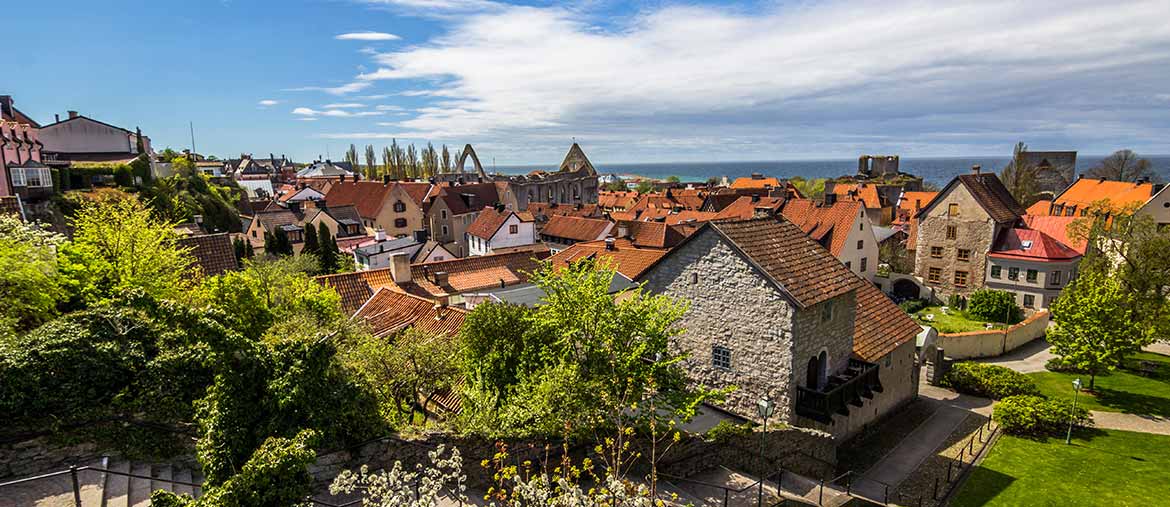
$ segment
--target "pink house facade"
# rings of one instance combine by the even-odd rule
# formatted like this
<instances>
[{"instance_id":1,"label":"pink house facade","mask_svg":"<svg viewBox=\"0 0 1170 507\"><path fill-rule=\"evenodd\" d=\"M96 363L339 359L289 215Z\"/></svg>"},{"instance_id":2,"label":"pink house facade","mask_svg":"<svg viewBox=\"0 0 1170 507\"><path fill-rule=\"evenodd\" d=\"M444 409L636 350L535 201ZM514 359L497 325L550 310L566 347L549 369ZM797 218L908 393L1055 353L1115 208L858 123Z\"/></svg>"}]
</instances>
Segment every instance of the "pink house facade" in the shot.
<instances>
[{"instance_id":1,"label":"pink house facade","mask_svg":"<svg viewBox=\"0 0 1170 507\"><path fill-rule=\"evenodd\" d=\"M53 185L50 169L42 163L42 151L43 145L40 139L40 125L14 107L12 97L7 95L0 95L0 172L0 195L21 195L25 197L35 196L51 193Z\"/></svg>"}]
</instances>

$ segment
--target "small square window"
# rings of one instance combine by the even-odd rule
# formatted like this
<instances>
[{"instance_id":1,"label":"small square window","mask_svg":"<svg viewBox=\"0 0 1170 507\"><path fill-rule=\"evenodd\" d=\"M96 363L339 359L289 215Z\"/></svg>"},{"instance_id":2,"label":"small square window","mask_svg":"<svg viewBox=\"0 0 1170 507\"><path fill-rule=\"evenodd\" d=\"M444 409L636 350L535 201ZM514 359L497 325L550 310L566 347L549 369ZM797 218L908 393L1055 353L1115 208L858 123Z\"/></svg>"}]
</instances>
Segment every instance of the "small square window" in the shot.
<instances>
[{"instance_id":1,"label":"small square window","mask_svg":"<svg viewBox=\"0 0 1170 507\"><path fill-rule=\"evenodd\" d=\"M1049 283L1052 285L1060 285L1062 277L1062 272L1058 270L1050 272L1049 277Z\"/></svg>"},{"instance_id":2,"label":"small square window","mask_svg":"<svg viewBox=\"0 0 1170 507\"><path fill-rule=\"evenodd\" d=\"M1035 297L1032 295L1023 295L1023 306L1029 308L1033 308L1035 304Z\"/></svg>"},{"instance_id":3,"label":"small square window","mask_svg":"<svg viewBox=\"0 0 1170 507\"><path fill-rule=\"evenodd\" d=\"M930 256L933 258L942 258L943 254L943 247L935 246L930 247Z\"/></svg>"},{"instance_id":4,"label":"small square window","mask_svg":"<svg viewBox=\"0 0 1170 507\"><path fill-rule=\"evenodd\" d=\"M1029 283L1035 283L1038 278L1038 271L1033 269L1027 269L1026 272L1026 281Z\"/></svg>"},{"instance_id":5,"label":"small square window","mask_svg":"<svg viewBox=\"0 0 1170 507\"><path fill-rule=\"evenodd\" d=\"M694 272L692 272L690 278L690 282L693 286L698 284L698 280L699 278L698 273Z\"/></svg>"},{"instance_id":6,"label":"small square window","mask_svg":"<svg viewBox=\"0 0 1170 507\"><path fill-rule=\"evenodd\" d=\"M715 345L712 350L712 363L715 368L726 370L730 370L732 366L731 350L723 346Z\"/></svg>"},{"instance_id":7,"label":"small square window","mask_svg":"<svg viewBox=\"0 0 1170 507\"><path fill-rule=\"evenodd\" d=\"M448 218L447 214L447 210L443 209L445 210L441 210L441 218L442 220L446 220Z\"/></svg>"},{"instance_id":8,"label":"small square window","mask_svg":"<svg viewBox=\"0 0 1170 507\"><path fill-rule=\"evenodd\" d=\"M509 225L509 234L518 234L518 225Z\"/></svg>"},{"instance_id":9,"label":"small square window","mask_svg":"<svg viewBox=\"0 0 1170 507\"><path fill-rule=\"evenodd\" d=\"M956 257L958 261L970 261L970 257L971 251L968 249L958 249L957 252L957 257Z\"/></svg>"},{"instance_id":10,"label":"small square window","mask_svg":"<svg viewBox=\"0 0 1170 507\"><path fill-rule=\"evenodd\" d=\"M858 250L862 250L864 247L864 240L858 240L857 243L857 248Z\"/></svg>"},{"instance_id":11,"label":"small square window","mask_svg":"<svg viewBox=\"0 0 1170 507\"><path fill-rule=\"evenodd\" d=\"M1002 272L1002 267L993 265L992 267L991 265L990 276L993 278L997 279L1001 278Z\"/></svg>"},{"instance_id":12,"label":"small square window","mask_svg":"<svg viewBox=\"0 0 1170 507\"><path fill-rule=\"evenodd\" d=\"M833 319L834 307L834 301L830 300L823 303L821 317L821 321L825 322L829 321Z\"/></svg>"},{"instance_id":13,"label":"small square window","mask_svg":"<svg viewBox=\"0 0 1170 507\"><path fill-rule=\"evenodd\" d=\"M957 230L956 226L947 226L946 231L946 239L953 240L957 238Z\"/></svg>"},{"instance_id":14,"label":"small square window","mask_svg":"<svg viewBox=\"0 0 1170 507\"><path fill-rule=\"evenodd\" d=\"M950 203L948 206L948 215L953 217L961 215L959 209L959 204L955 203Z\"/></svg>"},{"instance_id":15,"label":"small square window","mask_svg":"<svg viewBox=\"0 0 1170 507\"><path fill-rule=\"evenodd\" d=\"M966 287L968 283L969 277L969 273L966 271L955 271L954 276L954 285L957 287Z\"/></svg>"},{"instance_id":16,"label":"small square window","mask_svg":"<svg viewBox=\"0 0 1170 507\"><path fill-rule=\"evenodd\" d=\"M1008 279L1012 281L1018 281L1019 277L1019 268L1015 267L1009 267L1008 272Z\"/></svg>"},{"instance_id":17,"label":"small square window","mask_svg":"<svg viewBox=\"0 0 1170 507\"><path fill-rule=\"evenodd\" d=\"M941 280L941 268L933 267L928 269L928 282L935 283L939 283Z\"/></svg>"}]
</instances>

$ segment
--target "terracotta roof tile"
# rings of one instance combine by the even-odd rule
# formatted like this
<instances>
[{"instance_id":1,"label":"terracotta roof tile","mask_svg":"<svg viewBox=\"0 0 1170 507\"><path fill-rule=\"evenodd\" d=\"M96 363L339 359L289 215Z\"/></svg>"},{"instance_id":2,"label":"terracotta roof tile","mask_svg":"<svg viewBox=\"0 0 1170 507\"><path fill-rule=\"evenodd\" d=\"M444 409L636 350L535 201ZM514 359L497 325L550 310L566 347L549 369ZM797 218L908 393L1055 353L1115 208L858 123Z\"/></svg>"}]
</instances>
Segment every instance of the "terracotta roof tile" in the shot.
<instances>
[{"instance_id":1,"label":"terracotta roof tile","mask_svg":"<svg viewBox=\"0 0 1170 507\"><path fill-rule=\"evenodd\" d=\"M478 211L486 206L493 206L499 203L499 195L496 186L492 183L476 183L453 186L441 186L437 199L442 199L455 216Z\"/></svg>"},{"instance_id":2,"label":"terracotta roof tile","mask_svg":"<svg viewBox=\"0 0 1170 507\"><path fill-rule=\"evenodd\" d=\"M804 199L792 199L786 204L782 212L784 216L803 230L813 239L827 248L835 256L840 256L845 247L846 241L855 221L862 209L862 203L858 201L839 201L830 206L817 206L812 200Z\"/></svg>"},{"instance_id":3,"label":"terracotta roof tile","mask_svg":"<svg viewBox=\"0 0 1170 507\"><path fill-rule=\"evenodd\" d=\"M364 320L370 327L374 336L383 337L411 328L430 334L452 337L458 334L466 316L466 311L457 308L438 306L435 301L389 288L383 286L355 313L354 318Z\"/></svg>"},{"instance_id":4,"label":"terracotta roof tile","mask_svg":"<svg viewBox=\"0 0 1170 507\"><path fill-rule=\"evenodd\" d=\"M595 204L581 204L577 205L567 204L561 204L530 201L525 211L530 213L536 218L541 221L547 221L549 217L556 216L573 216L585 218L598 218L602 216L599 206Z\"/></svg>"},{"instance_id":5,"label":"terracotta roof tile","mask_svg":"<svg viewBox=\"0 0 1170 507\"><path fill-rule=\"evenodd\" d=\"M631 241L624 239L614 240L613 250L608 250L605 241L586 242L574 244L552 256L549 260L555 267L562 267L584 258L606 259L610 260L617 271L630 280L634 280L641 275L653 264L667 254L667 250L659 249L637 248Z\"/></svg>"},{"instance_id":6,"label":"terracotta roof tile","mask_svg":"<svg viewBox=\"0 0 1170 507\"><path fill-rule=\"evenodd\" d=\"M634 191L623 191L619 192L605 191L598 192L598 205L604 208L610 208L627 209L632 206L638 200L638 193Z\"/></svg>"},{"instance_id":7,"label":"terracotta roof tile","mask_svg":"<svg viewBox=\"0 0 1170 507\"><path fill-rule=\"evenodd\" d=\"M736 179L731 183L730 188L735 189L760 189L768 187L777 188L782 186L780 180L774 177L764 177L760 178L748 177L741 177Z\"/></svg>"},{"instance_id":8,"label":"terracotta roof tile","mask_svg":"<svg viewBox=\"0 0 1170 507\"><path fill-rule=\"evenodd\" d=\"M429 297L461 293L493 287L507 286L526 282L530 273L538 268L540 260L549 257L548 251L521 251L515 252L437 261L411 265L412 281L402 285L403 289L413 294ZM447 282L441 286L436 283L436 273L447 273Z\"/></svg>"},{"instance_id":9,"label":"terracotta roof tile","mask_svg":"<svg viewBox=\"0 0 1170 507\"><path fill-rule=\"evenodd\" d=\"M988 213L997 222L1007 222L1017 220L1027 212L1015 199L994 173L980 173L960 175L956 179L966 187L975 199Z\"/></svg>"},{"instance_id":10,"label":"terracotta roof tile","mask_svg":"<svg viewBox=\"0 0 1170 507\"><path fill-rule=\"evenodd\" d=\"M875 185L863 183L858 184L836 184L833 188L833 192L837 197L837 201L850 200L859 200L868 208L879 208L884 207Z\"/></svg>"},{"instance_id":11,"label":"terracotta roof tile","mask_svg":"<svg viewBox=\"0 0 1170 507\"><path fill-rule=\"evenodd\" d=\"M468 226L467 233L480 238L487 239L491 239L500 228L512 215L516 215L521 222L533 222L532 216L528 213L518 214L509 210L499 211L494 208L484 208L479 214L474 222Z\"/></svg>"},{"instance_id":12,"label":"terracotta roof tile","mask_svg":"<svg viewBox=\"0 0 1170 507\"><path fill-rule=\"evenodd\" d=\"M1070 236L1068 228L1072 223L1083 219L1079 217L1063 216L1058 217L1054 216L1036 216L1028 215L1023 218L1027 228L1039 231L1053 238L1083 255L1086 251L1087 245L1087 239Z\"/></svg>"},{"instance_id":13,"label":"terracotta roof tile","mask_svg":"<svg viewBox=\"0 0 1170 507\"><path fill-rule=\"evenodd\" d=\"M414 202L416 206L421 207L423 206L430 191L433 186L429 183L421 182L395 182L394 184L403 189Z\"/></svg>"},{"instance_id":14,"label":"terracotta roof tile","mask_svg":"<svg viewBox=\"0 0 1170 507\"><path fill-rule=\"evenodd\" d=\"M1026 212L1028 216L1046 216L1050 214L1050 209L1053 201L1045 199L1041 199L1027 208Z\"/></svg>"},{"instance_id":15,"label":"terracotta roof tile","mask_svg":"<svg viewBox=\"0 0 1170 507\"><path fill-rule=\"evenodd\" d=\"M385 185L381 182L365 181L354 182L348 181L335 183L329 188L325 198L328 205L335 206L341 206L350 205L354 206L362 217L370 219L376 218L385 204L392 189L392 185Z\"/></svg>"},{"instance_id":16,"label":"terracotta roof tile","mask_svg":"<svg viewBox=\"0 0 1170 507\"><path fill-rule=\"evenodd\" d=\"M342 309L348 314L354 313L379 289L385 287L396 287L391 276L391 268L383 268L371 270L319 276L314 279L322 285L334 289L340 296Z\"/></svg>"},{"instance_id":17,"label":"terracotta roof tile","mask_svg":"<svg viewBox=\"0 0 1170 507\"><path fill-rule=\"evenodd\" d=\"M1054 198L1053 206L1066 208L1073 206L1083 209L1091 206L1096 202L1108 199L1113 212L1132 206L1140 206L1146 203L1154 194L1154 187L1152 183L1142 183L1126 182L1088 178L1081 178L1074 182L1071 186Z\"/></svg>"},{"instance_id":18,"label":"terracotta roof tile","mask_svg":"<svg viewBox=\"0 0 1170 507\"><path fill-rule=\"evenodd\" d=\"M201 269L202 275L213 276L239 268L232 242L228 233L197 235L183 237L178 240L178 244L182 247L189 248L192 256L196 259L196 263Z\"/></svg>"},{"instance_id":19,"label":"terracotta roof tile","mask_svg":"<svg viewBox=\"0 0 1170 507\"><path fill-rule=\"evenodd\" d=\"M1012 228L1003 231L993 246L989 255L991 257L1028 260L1043 262L1053 262L1073 260L1080 257L1081 253L1039 230L1018 228Z\"/></svg>"},{"instance_id":20,"label":"terracotta roof tile","mask_svg":"<svg viewBox=\"0 0 1170 507\"><path fill-rule=\"evenodd\" d=\"M927 206L938 194L938 192L928 191L904 191L900 197L898 204L898 209L893 223L908 223L910 218L919 210Z\"/></svg>"},{"instance_id":21,"label":"terracotta roof tile","mask_svg":"<svg viewBox=\"0 0 1170 507\"><path fill-rule=\"evenodd\" d=\"M628 230L626 236L635 246L651 248L672 248L682 242L689 234L684 226L671 226L661 222L630 221L619 222L619 227L624 227Z\"/></svg>"},{"instance_id":22,"label":"terracotta roof tile","mask_svg":"<svg viewBox=\"0 0 1170 507\"><path fill-rule=\"evenodd\" d=\"M607 220L555 215L549 218L548 222L541 230L540 235L577 241L592 241L604 238L613 228L613 223Z\"/></svg>"},{"instance_id":23,"label":"terracotta roof tile","mask_svg":"<svg viewBox=\"0 0 1170 507\"><path fill-rule=\"evenodd\" d=\"M810 238L798 227L782 217L768 217L739 221L716 221L709 224L729 240L767 275L781 287L802 307L808 307L823 301L855 290L857 277L826 250Z\"/></svg>"},{"instance_id":24,"label":"terracotta roof tile","mask_svg":"<svg viewBox=\"0 0 1170 507\"><path fill-rule=\"evenodd\" d=\"M916 322L884 294L870 283L858 276L856 297L857 305L854 330L853 352L864 361L876 362L906 342L915 339L921 328Z\"/></svg>"}]
</instances>

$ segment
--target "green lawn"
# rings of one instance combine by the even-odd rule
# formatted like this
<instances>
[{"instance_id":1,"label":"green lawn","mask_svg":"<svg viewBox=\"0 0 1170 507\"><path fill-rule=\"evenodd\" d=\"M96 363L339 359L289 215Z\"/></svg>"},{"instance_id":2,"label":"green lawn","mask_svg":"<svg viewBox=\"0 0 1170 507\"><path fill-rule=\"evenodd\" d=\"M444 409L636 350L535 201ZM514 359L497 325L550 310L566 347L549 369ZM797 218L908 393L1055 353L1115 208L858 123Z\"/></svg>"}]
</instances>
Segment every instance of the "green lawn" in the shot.
<instances>
[{"instance_id":1,"label":"green lawn","mask_svg":"<svg viewBox=\"0 0 1170 507\"><path fill-rule=\"evenodd\" d=\"M916 321L921 324L934 327L940 333L953 333L985 330L986 321L981 320L968 315L966 311L950 310L950 314L944 314L939 306L930 306L914 314ZM934 321L929 321L924 318L929 314L934 314ZM1002 329L1004 325L997 323L993 323L994 329Z\"/></svg>"},{"instance_id":2,"label":"green lawn","mask_svg":"<svg viewBox=\"0 0 1170 507\"><path fill-rule=\"evenodd\" d=\"M1148 352L1142 352L1128 359L1125 369L1119 369L1102 376L1097 377L1095 382L1096 390L1092 393L1081 391L1078 404L1090 410L1095 410L1170 417L1170 357ZM1037 384L1043 394L1050 397L1060 397L1073 398L1072 380L1079 377L1087 387L1088 375L1072 373L1041 372L1029 374ZM1146 376L1137 372L1137 361L1153 361L1159 364L1158 372L1152 376Z\"/></svg>"},{"instance_id":3,"label":"green lawn","mask_svg":"<svg viewBox=\"0 0 1170 507\"><path fill-rule=\"evenodd\" d=\"M1166 505L1170 498L1170 482L1167 478L1170 467L1170 436L1128 432L1086 429L1074 433L1073 445L1065 445L1062 437L1041 441L1005 436L999 440L981 466L974 470L950 505L957 507L996 506L1141 506Z\"/></svg>"}]
</instances>

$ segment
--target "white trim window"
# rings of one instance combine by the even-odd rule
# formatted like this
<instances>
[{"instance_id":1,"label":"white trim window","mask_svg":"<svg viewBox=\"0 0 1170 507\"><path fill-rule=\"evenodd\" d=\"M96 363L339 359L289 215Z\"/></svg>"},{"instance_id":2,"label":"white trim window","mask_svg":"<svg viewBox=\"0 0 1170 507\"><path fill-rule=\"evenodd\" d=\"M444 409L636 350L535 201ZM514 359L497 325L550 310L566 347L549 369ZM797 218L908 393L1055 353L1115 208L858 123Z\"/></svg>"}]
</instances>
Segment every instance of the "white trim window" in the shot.
<instances>
[{"instance_id":1,"label":"white trim window","mask_svg":"<svg viewBox=\"0 0 1170 507\"><path fill-rule=\"evenodd\" d=\"M11 168L10 171L13 186L20 187L26 186L25 173L23 168Z\"/></svg>"},{"instance_id":2,"label":"white trim window","mask_svg":"<svg viewBox=\"0 0 1170 507\"><path fill-rule=\"evenodd\" d=\"M46 168L30 168L25 170L26 183L29 188L52 188L52 178L50 169Z\"/></svg>"}]
</instances>

